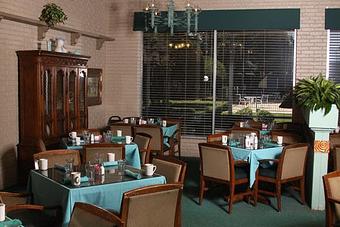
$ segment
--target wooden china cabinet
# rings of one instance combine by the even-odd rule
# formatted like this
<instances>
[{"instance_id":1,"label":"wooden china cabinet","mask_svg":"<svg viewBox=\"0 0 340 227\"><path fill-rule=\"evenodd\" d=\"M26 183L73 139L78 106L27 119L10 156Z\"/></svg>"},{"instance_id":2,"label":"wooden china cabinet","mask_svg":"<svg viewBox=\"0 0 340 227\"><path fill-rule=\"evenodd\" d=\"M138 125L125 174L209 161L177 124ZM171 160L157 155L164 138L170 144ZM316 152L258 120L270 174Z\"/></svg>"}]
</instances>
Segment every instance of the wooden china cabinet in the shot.
<instances>
[{"instance_id":1,"label":"wooden china cabinet","mask_svg":"<svg viewBox=\"0 0 340 227\"><path fill-rule=\"evenodd\" d=\"M33 166L33 154L40 151L39 144L42 140L46 146L52 146L60 142L60 137L67 135L70 131L81 128L87 128L88 120L88 113L86 97L87 91L87 62L90 57L78 55L37 50L17 51L19 71L19 138L18 151L19 181L23 182L26 181L28 172Z\"/></svg>"}]
</instances>

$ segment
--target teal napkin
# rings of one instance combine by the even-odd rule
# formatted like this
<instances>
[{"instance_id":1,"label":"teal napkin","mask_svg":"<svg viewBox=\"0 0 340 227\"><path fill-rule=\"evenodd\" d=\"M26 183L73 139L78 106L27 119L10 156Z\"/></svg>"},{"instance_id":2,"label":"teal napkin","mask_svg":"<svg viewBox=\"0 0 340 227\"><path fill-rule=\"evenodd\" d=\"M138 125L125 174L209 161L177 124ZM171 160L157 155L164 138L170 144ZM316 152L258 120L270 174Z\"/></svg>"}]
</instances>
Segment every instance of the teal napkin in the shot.
<instances>
[{"instance_id":1,"label":"teal napkin","mask_svg":"<svg viewBox=\"0 0 340 227\"><path fill-rule=\"evenodd\" d=\"M112 161L110 162L103 162L103 166L106 167L108 167L118 165L118 161Z\"/></svg>"},{"instance_id":2,"label":"teal napkin","mask_svg":"<svg viewBox=\"0 0 340 227\"><path fill-rule=\"evenodd\" d=\"M112 136L112 141L124 141L125 139L125 137L123 136Z\"/></svg>"},{"instance_id":3,"label":"teal napkin","mask_svg":"<svg viewBox=\"0 0 340 227\"><path fill-rule=\"evenodd\" d=\"M6 218L6 220L2 222L0 222L0 227L13 227L22 226L22 222L20 220L16 219L12 219Z\"/></svg>"},{"instance_id":4,"label":"teal napkin","mask_svg":"<svg viewBox=\"0 0 340 227\"><path fill-rule=\"evenodd\" d=\"M125 172L125 175L132 177L136 179L141 179L141 177L142 177L140 173L133 172L127 169L123 172Z\"/></svg>"},{"instance_id":5,"label":"teal napkin","mask_svg":"<svg viewBox=\"0 0 340 227\"><path fill-rule=\"evenodd\" d=\"M88 182L89 180L90 179L86 176L84 176L80 178L80 182L83 183L84 182Z\"/></svg>"}]
</instances>

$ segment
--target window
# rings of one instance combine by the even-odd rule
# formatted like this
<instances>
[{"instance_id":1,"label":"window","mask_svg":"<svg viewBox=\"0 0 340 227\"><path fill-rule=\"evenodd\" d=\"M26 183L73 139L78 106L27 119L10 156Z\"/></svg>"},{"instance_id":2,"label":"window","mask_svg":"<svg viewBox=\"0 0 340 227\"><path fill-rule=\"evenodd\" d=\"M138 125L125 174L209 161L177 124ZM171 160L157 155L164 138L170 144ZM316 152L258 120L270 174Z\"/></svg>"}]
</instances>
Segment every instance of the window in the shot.
<instances>
[{"instance_id":1,"label":"window","mask_svg":"<svg viewBox=\"0 0 340 227\"><path fill-rule=\"evenodd\" d=\"M337 83L340 83L340 77L338 76L340 72L340 31L338 30L330 30L329 33L329 48L328 59L329 57L328 64L328 76L329 78Z\"/></svg>"},{"instance_id":2,"label":"window","mask_svg":"<svg viewBox=\"0 0 340 227\"><path fill-rule=\"evenodd\" d=\"M153 34L144 32L143 87L143 105L142 116L163 117L183 118L183 133L187 135L206 135L212 133L213 128L222 130L232 126L234 121L252 117L279 118L291 119L291 109L283 109L278 106L293 87L294 49L294 31L245 31L239 32L219 31L214 41L214 32L201 32L196 36L189 36L185 33L176 33L172 36L164 33ZM216 43L217 58L214 62L214 43ZM214 84L214 64L216 64L216 84Z\"/></svg>"}]
</instances>

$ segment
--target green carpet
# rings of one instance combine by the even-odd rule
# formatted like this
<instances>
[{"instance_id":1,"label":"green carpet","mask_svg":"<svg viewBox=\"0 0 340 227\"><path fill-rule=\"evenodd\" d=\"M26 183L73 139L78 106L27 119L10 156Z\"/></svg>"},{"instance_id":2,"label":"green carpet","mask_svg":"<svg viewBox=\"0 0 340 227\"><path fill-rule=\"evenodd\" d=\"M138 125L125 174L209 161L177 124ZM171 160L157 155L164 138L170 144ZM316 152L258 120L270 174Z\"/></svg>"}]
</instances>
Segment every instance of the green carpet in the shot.
<instances>
[{"instance_id":1,"label":"green carpet","mask_svg":"<svg viewBox=\"0 0 340 227\"><path fill-rule=\"evenodd\" d=\"M201 207L198 203L199 179L199 158L183 158L183 160L187 162L188 166L182 202L182 227L191 227L205 226L209 227L232 226L257 226L262 227L271 226L280 227L278 226L291 227L317 227L325 225L325 215L324 211L313 211L307 206L302 205L288 193L284 193L282 197L282 208L281 212L277 212L273 207L260 203L255 207L242 201L238 202L233 205L232 214L228 214L226 211L227 202L223 199L223 195L226 194L223 187L214 187L206 193ZM276 199L271 198L271 202L276 209Z\"/></svg>"}]
</instances>

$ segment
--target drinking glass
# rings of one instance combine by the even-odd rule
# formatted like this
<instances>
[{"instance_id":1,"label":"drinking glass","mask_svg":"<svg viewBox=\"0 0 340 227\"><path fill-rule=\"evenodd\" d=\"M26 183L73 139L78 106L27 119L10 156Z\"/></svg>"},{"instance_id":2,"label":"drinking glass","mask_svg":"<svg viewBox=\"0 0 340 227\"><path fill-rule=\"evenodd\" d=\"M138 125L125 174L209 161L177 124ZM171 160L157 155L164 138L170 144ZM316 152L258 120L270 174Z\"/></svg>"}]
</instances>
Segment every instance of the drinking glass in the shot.
<instances>
[{"instance_id":1,"label":"drinking glass","mask_svg":"<svg viewBox=\"0 0 340 227\"><path fill-rule=\"evenodd\" d=\"M64 167L65 167L65 172L68 173L73 172L74 164L74 159L72 158L68 158L70 159L66 159L66 163Z\"/></svg>"},{"instance_id":2,"label":"drinking glass","mask_svg":"<svg viewBox=\"0 0 340 227\"><path fill-rule=\"evenodd\" d=\"M126 169L126 161L124 160L118 160L118 175L124 175L125 167Z\"/></svg>"},{"instance_id":3,"label":"drinking glass","mask_svg":"<svg viewBox=\"0 0 340 227\"><path fill-rule=\"evenodd\" d=\"M84 130L83 132L84 140L86 144L90 143L90 136L91 136L89 132L90 131Z\"/></svg>"}]
</instances>

